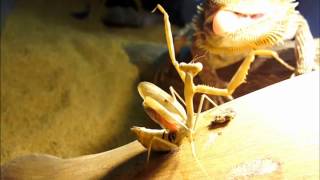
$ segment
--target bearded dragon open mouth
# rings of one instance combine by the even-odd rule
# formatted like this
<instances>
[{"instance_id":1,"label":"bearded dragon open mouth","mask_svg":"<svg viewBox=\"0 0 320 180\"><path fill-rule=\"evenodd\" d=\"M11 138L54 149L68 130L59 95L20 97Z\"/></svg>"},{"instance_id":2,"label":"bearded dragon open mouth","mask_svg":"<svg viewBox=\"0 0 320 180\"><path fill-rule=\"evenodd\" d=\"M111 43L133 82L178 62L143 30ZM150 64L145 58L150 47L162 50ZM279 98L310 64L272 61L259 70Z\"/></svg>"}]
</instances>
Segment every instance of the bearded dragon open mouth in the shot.
<instances>
[{"instance_id":1,"label":"bearded dragon open mouth","mask_svg":"<svg viewBox=\"0 0 320 180\"><path fill-rule=\"evenodd\" d=\"M216 35L223 36L228 33L232 33L241 28L249 26L263 19L266 15L267 14L263 12L259 13L247 13L235 11L221 9L214 15L213 20L213 28L212 26L213 31Z\"/></svg>"}]
</instances>

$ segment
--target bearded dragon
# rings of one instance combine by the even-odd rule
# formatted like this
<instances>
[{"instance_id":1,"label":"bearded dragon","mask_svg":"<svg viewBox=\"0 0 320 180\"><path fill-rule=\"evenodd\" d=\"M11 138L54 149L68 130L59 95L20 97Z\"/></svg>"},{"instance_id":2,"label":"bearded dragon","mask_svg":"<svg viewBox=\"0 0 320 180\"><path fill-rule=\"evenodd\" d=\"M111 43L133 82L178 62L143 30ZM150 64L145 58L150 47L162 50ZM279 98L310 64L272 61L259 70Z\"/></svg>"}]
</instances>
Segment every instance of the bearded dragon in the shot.
<instances>
[{"instance_id":1,"label":"bearded dragon","mask_svg":"<svg viewBox=\"0 0 320 180\"><path fill-rule=\"evenodd\" d=\"M257 56L270 56L275 58L279 58L277 52L273 50L290 42L294 41L294 48L296 59L295 69L293 75L299 75L317 69L315 62L315 44L307 22L301 14L296 9L298 3L293 0L205 0L198 8L198 12L194 18L192 24L183 29L176 37L191 37L191 49L192 59L200 62L205 66L200 74L200 83L202 83L221 88L225 85L216 72L220 69L224 68L251 56L253 59ZM182 44L177 39L174 44ZM265 53L258 53L262 51Z\"/></svg>"},{"instance_id":2,"label":"bearded dragon","mask_svg":"<svg viewBox=\"0 0 320 180\"><path fill-rule=\"evenodd\" d=\"M298 3L293 0L206 0L198 9L198 13L194 19L194 28L192 48L192 56L202 56L199 60L209 72L205 72L201 78L204 82L208 82L213 78L217 78L214 70L227 66L236 62L242 60L252 53L257 56L256 50L267 50L270 56L278 56L276 52L271 50L273 47L284 45L289 39L294 39L295 43L296 64L295 75L302 74L311 71L316 67L314 62L315 58L315 50L313 38L307 22L299 12L295 9Z\"/></svg>"}]
</instances>

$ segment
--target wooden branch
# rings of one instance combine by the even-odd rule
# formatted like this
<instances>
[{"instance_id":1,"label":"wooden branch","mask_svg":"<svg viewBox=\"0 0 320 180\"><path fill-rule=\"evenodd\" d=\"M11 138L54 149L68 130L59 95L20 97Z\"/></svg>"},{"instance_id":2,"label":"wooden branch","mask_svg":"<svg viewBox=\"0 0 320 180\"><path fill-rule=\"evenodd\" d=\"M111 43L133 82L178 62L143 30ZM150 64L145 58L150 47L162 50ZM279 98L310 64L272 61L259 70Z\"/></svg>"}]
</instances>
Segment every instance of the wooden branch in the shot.
<instances>
[{"instance_id":1,"label":"wooden branch","mask_svg":"<svg viewBox=\"0 0 320 180\"><path fill-rule=\"evenodd\" d=\"M220 111L216 108L202 113L199 122L195 142L198 160L209 174L211 179L243 179L247 178L258 179L317 179L319 175L319 72L313 72L278 83L234 100L219 107L220 109L231 108L237 113L236 118L224 127L213 129L208 127L215 115ZM207 178L192 155L190 145L187 141L182 144L178 151L167 153L152 153L150 163L146 165L146 156L145 149L136 141L126 145L113 150L98 154L63 160L52 156L34 155L20 158L10 162L1 167L1 176L5 179L98 179L103 177L107 179L178 179Z\"/></svg>"}]
</instances>

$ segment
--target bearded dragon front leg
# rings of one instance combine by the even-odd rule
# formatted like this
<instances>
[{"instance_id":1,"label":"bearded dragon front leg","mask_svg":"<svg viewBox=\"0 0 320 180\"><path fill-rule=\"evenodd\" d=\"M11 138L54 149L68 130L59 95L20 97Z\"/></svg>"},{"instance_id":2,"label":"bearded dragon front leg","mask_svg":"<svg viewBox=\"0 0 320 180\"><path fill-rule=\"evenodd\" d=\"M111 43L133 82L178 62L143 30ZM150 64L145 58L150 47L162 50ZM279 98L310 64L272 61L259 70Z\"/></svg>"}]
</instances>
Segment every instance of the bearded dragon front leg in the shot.
<instances>
[{"instance_id":1,"label":"bearded dragon front leg","mask_svg":"<svg viewBox=\"0 0 320 180\"><path fill-rule=\"evenodd\" d=\"M295 75L299 75L304 73L309 72L315 69L319 69L315 62L316 50L314 40L309 28L308 23L302 16L300 16L296 34L295 37L295 53L297 61L297 67L295 73Z\"/></svg>"}]
</instances>

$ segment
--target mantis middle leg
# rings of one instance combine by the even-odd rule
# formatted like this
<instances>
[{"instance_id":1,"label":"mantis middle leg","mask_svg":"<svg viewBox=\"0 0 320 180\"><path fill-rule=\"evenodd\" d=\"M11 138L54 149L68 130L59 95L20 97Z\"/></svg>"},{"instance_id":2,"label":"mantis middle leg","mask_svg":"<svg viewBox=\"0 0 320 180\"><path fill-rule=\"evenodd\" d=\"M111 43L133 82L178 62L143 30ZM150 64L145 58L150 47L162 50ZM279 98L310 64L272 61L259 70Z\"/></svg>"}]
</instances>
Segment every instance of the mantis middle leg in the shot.
<instances>
[{"instance_id":1,"label":"mantis middle leg","mask_svg":"<svg viewBox=\"0 0 320 180\"><path fill-rule=\"evenodd\" d=\"M176 96L184 105L186 105L184 100L172 86L169 87L169 88L171 95L174 99L175 100L176 100Z\"/></svg>"}]
</instances>

